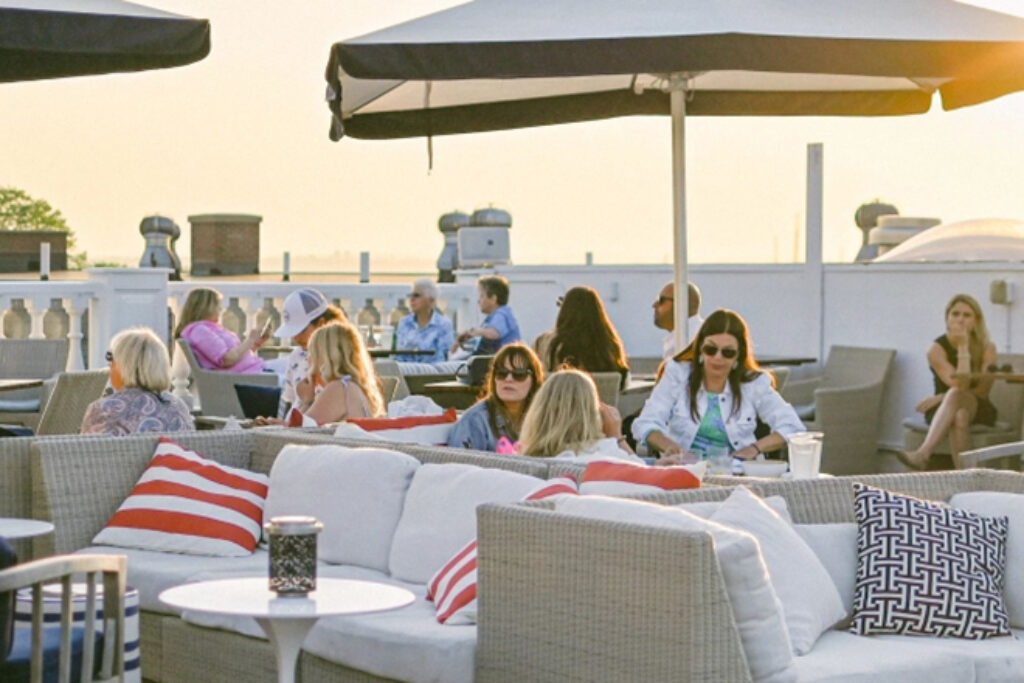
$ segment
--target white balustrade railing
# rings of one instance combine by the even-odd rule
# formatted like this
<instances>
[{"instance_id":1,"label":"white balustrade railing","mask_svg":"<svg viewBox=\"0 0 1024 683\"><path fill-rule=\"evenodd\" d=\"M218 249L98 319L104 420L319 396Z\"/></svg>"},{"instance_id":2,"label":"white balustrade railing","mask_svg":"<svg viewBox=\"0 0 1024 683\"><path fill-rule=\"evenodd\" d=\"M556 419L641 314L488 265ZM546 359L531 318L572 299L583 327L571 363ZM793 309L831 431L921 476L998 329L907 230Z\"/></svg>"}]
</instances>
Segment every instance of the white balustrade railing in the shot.
<instances>
[{"instance_id":1,"label":"white balustrade railing","mask_svg":"<svg viewBox=\"0 0 1024 683\"><path fill-rule=\"evenodd\" d=\"M69 341L69 350L66 367L69 371L85 369L82 346L83 332L82 317L89 310L90 302L97 294L98 288L94 282L45 281L35 282L0 282L0 314L5 322L0 327L0 338L7 336L7 330L11 329L13 337L26 337L32 339L42 339L47 337L45 324L47 315L58 315L61 311L67 315L66 325L62 319L52 326L51 337L66 336ZM27 326L20 324L18 319L22 314L29 318Z\"/></svg>"}]
</instances>

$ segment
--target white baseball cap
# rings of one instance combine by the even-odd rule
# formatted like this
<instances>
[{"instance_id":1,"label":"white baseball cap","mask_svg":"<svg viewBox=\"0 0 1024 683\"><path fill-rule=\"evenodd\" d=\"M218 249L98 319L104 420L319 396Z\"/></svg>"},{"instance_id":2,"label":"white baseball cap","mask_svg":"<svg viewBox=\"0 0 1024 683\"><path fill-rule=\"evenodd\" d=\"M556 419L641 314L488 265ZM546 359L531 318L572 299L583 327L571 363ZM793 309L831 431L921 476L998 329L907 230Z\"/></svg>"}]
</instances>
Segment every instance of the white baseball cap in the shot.
<instances>
[{"instance_id":1,"label":"white baseball cap","mask_svg":"<svg viewBox=\"0 0 1024 683\"><path fill-rule=\"evenodd\" d=\"M328 301L319 291L308 288L304 288L293 292L286 297L283 304L282 325L275 331L274 336L291 338L299 334L314 320L326 311L328 307Z\"/></svg>"}]
</instances>

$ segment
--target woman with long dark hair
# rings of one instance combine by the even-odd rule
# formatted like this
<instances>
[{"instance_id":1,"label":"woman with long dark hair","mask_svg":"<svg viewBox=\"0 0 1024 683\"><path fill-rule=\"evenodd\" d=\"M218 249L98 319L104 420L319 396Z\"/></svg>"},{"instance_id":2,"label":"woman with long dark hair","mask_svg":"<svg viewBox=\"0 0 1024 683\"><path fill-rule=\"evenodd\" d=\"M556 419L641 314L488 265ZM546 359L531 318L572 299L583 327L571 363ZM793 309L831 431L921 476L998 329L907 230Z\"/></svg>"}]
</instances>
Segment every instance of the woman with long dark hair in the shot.
<instances>
[{"instance_id":1,"label":"woman with long dark hair","mask_svg":"<svg viewBox=\"0 0 1024 683\"><path fill-rule=\"evenodd\" d=\"M692 360L670 360L666 364L664 373L632 427L638 443L644 442L662 454L662 464L696 461L707 457L710 450L726 449L733 457L748 460L781 447L789 435L805 429L793 408L775 391L773 375L762 370L754 358L748 328L743 318L731 310L721 309L711 314L704 322L693 344L695 351ZM756 439L755 430L759 419L770 427L771 433Z\"/></svg>"},{"instance_id":2,"label":"woman with long dark hair","mask_svg":"<svg viewBox=\"0 0 1024 683\"><path fill-rule=\"evenodd\" d=\"M614 326L608 317L599 294L592 287L578 286L570 289L562 298L559 312L554 329L543 334L535 340L534 347L546 369L552 371L564 365L590 373L599 372L620 372L623 385L627 382L629 366L622 342Z\"/></svg>"},{"instance_id":3,"label":"woman with long dark hair","mask_svg":"<svg viewBox=\"0 0 1024 683\"><path fill-rule=\"evenodd\" d=\"M524 418L533 399L544 380L544 370L536 354L524 344L512 343L501 348L493 359L485 384L485 395L462 415L452 429L448 441L449 446L504 453L515 453Z\"/></svg>"},{"instance_id":4,"label":"woman with long dark hair","mask_svg":"<svg viewBox=\"0 0 1024 683\"><path fill-rule=\"evenodd\" d=\"M997 410L988 398L992 380L971 380L955 376L980 371L996 363L997 355L994 344L990 341L983 312L977 300L966 294L956 294L945 307L946 333L936 338L930 346L927 356L934 383L934 394L918 403L918 410L924 413L930 428L919 450L907 453L898 452L900 459L912 469L924 469L934 451L948 433L954 466L958 465L959 453L970 448L970 428L971 424L995 425Z\"/></svg>"}]
</instances>

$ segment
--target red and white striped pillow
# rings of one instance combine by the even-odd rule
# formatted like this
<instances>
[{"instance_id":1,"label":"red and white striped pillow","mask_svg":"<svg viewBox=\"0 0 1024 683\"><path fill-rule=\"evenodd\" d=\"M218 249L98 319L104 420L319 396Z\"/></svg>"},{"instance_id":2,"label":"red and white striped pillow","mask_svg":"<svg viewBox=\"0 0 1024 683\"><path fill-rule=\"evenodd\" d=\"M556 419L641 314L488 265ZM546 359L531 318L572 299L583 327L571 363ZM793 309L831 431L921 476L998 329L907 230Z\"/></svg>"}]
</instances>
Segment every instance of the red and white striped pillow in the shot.
<instances>
[{"instance_id":1,"label":"red and white striped pillow","mask_svg":"<svg viewBox=\"0 0 1024 683\"><path fill-rule=\"evenodd\" d=\"M269 478L262 474L219 464L181 446L170 439L162 436L151 461L132 491L105 526L93 540L94 544L198 555L225 556L246 556L253 552L261 536L263 509L268 490Z\"/></svg>"},{"instance_id":2,"label":"red and white striped pillow","mask_svg":"<svg viewBox=\"0 0 1024 683\"><path fill-rule=\"evenodd\" d=\"M676 490L699 488L706 469L706 463L702 461L692 465L657 467L620 462L598 461L588 464L580 481L579 490L582 495L595 494L613 496Z\"/></svg>"},{"instance_id":3,"label":"red and white striped pillow","mask_svg":"<svg viewBox=\"0 0 1024 683\"><path fill-rule=\"evenodd\" d=\"M428 582L427 600L435 602L436 617L439 622L447 625L464 625L477 623L477 540L473 539L447 562ZM575 480L568 476L559 476L547 481L526 496L523 500L539 500L561 494L577 495L579 491Z\"/></svg>"}]
</instances>

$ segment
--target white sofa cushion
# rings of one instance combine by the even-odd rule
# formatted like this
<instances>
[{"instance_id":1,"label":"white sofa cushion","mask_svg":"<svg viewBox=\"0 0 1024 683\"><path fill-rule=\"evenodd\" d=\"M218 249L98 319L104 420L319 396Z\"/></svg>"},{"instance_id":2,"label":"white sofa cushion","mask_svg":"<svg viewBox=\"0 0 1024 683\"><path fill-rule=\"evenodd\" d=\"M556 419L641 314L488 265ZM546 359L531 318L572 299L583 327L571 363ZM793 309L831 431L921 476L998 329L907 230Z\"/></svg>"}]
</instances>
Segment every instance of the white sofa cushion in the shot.
<instances>
[{"instance_id":1,"label":"white sofa cushion","mask_svg":"<svg viewBox=\"0 0 1024 683\"><path fill-rule=\"evenodd\" d=\"M519 501L539 484L538 478L505 470L484 468L460 464L427 464L418 468L409 487L401 517L394 532L389 564L390 575L400 580L423 584L457 552L476 536L476 507L482 503Z\"/></svg>"},{"instance_id":2,"label":"white sofa cushion","mask_svg":"<svg viewBox=\"0 0 1024 683\"><path fill-rule=\"evenodd\" d=\"M265 519L280 515L312 515L324 523L324 529L318 539L318 558L327 562L362 566L387 571L392 538L402 512L404 499L411 480L420 463L412 456L392 450L371 448L353 448L336 445L305 446L289 445L282 449L270 472L270 489L265 510Z\"/></svg>"},{"instance_id":3,"label":"white sofa cushion","mask_svg":"<svg viewBox=\"0 0 1024 683\"><path fill-rule=\"evenodd\" d=\"M722 507L725 501L702 501L700 502L682 503L674 506L702 518L708 519ZM792 523L791 515L788 509L788 505L785 498L781 496L771 496L761 499L782 518L788 522Z\"/></svg>"},{"instance_id":4,"label":"white sofa cushion","mask_svg":"<svg viewBox=\"0 0 1024 683\"><path fill-rule=\"evenodd\" d=\"M830 524L797 524L793 527L815 553L830 576L840 595L847 620L852 616L852 609L855 590L857 562L857 525L853 523L834 523ZM839 627L849 626L841 623Z\"/></svg>"},{"instance_id":5,"label":"white sofa cushion","mask_svg":"<svg viewBox=\"0 0 1024 683\"><path fill-rule=\"evenodd\" d=\"M473 626L448 627L437 622L433 604L424 599L425 589L423 585L400 582L373 570L353 566L329 565L321 569L318 576L376 581L409 589L417 596L414 603L403 609L382 613L320 619L304 641L304 650L323 659L385 678L416 683L469 683L473 680L477 629ZM187 610L182 617L187 621L197 625L228 630L258 638L267 638L252 618L204 614ZM212 572L201 578L211 580L225 577L224 573Z\"/></svg>"},{"instance_id":6,"label":"white sofa cushion","mask_svg":"<svg viewBox=\"0 0 1024 683\"><path fill-rule=\"evenodd\" d=\"M831 630L823 634L808 655L796 658L796 667L799 683L973 683L988 680L975 677L975 665L971 658L948 647L950 639L938 644L937 639L903 636L860 636L844 631ZM982 645L979 641L969 641L969 646Z\"/></svg>"},{"instance_id":7,"label":"white sofa cushion","mask_svg":"<svg viewBox=\"0 0 1024 683\"><path fill-rule=\"evenodd\" d=\"M745 487L738 487L709 520L752 534L757 539L773 586L782 606L794 655L808 654L820 635L844 617L843 604L837 589L828 573L813 551L788 522L776 513L757 496Z\"/></svg>"},{"instance_id":8,"label":"white sofa cushion","mask_svg":"<svg viewBox=\"0 0 1024 683\"><path fill-rule=\"evenodd\" d=\"M988 516L1006 516L1009 520L1009 524L1006 549L1006 564L1009 574L1024 567L1024 495L1009 493L986 491L955 494L950 500L950 504L955 508L968 510L977 514ZM1018 628L1024 627L1024 577L1008 576L1004 589L1004 595L1011 626Z\"/></svg>"},{"instance_id":9,"label":"white sofa cushion","mask_svg":"<svg viewBox=\"0 0 1024 683\"><path fill-rule=\"evenodd\" d=\"M714 540L714 545L739 634L754 681L776 683L795 681L796 677L792 652L781 605L769 579L768 572L754 536L699 517L680 509L637 501L595 496L563 496L556 499L555 509L561 513L582 517L675 529L688 532L709 533ZM680 614L680 623L683 628L684 617Z\"/></svg>"},{"instance_id":10,"label":"white sofa cushion","mask_svg":"<svg viewBox=\"0 0 1024 683\"><path fill-rule=\"evenodd\" d=\"M240 574L267 573L269 564L268 554L265 549L259 548L253 553L242 557L220 557L200 556L107 546L92 546L78 550L75 554L102 554L123 555L127 557L127 584L138 589L141 609L165 614L177 614L181 611L160 602L158 596L163 590L185 583L198 580L197 575L213 571L221 571L229 575Z\"/></svg>"}]
</instances>

